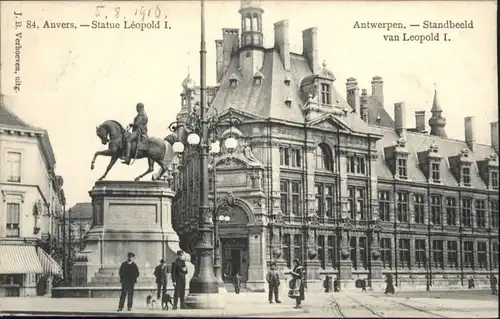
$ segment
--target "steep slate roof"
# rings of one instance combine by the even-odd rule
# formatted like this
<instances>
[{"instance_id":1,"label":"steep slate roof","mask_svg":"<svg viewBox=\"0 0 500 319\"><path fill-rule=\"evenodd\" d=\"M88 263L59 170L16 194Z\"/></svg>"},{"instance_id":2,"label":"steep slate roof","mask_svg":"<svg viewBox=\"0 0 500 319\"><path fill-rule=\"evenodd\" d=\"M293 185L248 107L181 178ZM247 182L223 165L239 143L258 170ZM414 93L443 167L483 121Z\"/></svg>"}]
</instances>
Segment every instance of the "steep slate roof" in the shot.
<instances>
[{"instance_id":1,"label":"steep slate roof","mask_svg":"<svg viewBox=\"0 0 500 319\"><path fill-rule=\"evenodd\" d=\"M393 120L384 107L380 102L377 97L373 96L367 96L366 101L367 99L368 120L368 124L373 125L377 125L390 128L394 128L394 122ZM377 117L380 116L380 122L381 123L377 124Z\"/></svg>"},{"instance_id":2,"label":"steep slate roof","mask_svg":"<svg viewBox=\"0 0 500 319\"><path fill-rule=\"evenodd\" d=\"M92 205L91 203L86 202L84 203L78 203L71 207L71 213L70 218L73 219L92 219L93 212Z\"/></svg>"},{"instance_id":3,"label":"steep slate roof","mask_svg":"<svg viewBox=\"0 0 500 319\"><path fill-rule=\"evenodd\" d=\"M43 132L44 130L31 125L24 121L15 114L2 102L0 102L0 127L12 128L16 128L30 130Z\"/></svg>"},{"instance_id":4,"label":"steep slate roof","mask_svg":"<svg viewBox=\"0 0 500 319\"><path fill-rule=\"evenodd\" d=\"M464 141L455 140L432 136L420 133L406 132L406 148L409 152L407 166L408 164L408 180L417 182L426 183L427 179L419 166L417 153L428 150L430 146L434 143L438 146L438 152L442 157L440 166L441 178L442 183L447 186L458 186L458 182L451 172L448 158L454 156L459 155L464 148L468 148ZM394 129L370 126L371 133L383 135L382 139L377 142L377 149L379 153L377 171L378 178L388 179L392 179L393 175L389 167L386 163L384 155L384 148L394 145L394 142L399 138ZM489 157L494 151L492 147L480 144L476 144L474 151L469 150L469 157L473 162L471 169L471 187L477 189L488 189L480 176L478 168L475 162L483 160Z\"/></svg>"}]
</instances>

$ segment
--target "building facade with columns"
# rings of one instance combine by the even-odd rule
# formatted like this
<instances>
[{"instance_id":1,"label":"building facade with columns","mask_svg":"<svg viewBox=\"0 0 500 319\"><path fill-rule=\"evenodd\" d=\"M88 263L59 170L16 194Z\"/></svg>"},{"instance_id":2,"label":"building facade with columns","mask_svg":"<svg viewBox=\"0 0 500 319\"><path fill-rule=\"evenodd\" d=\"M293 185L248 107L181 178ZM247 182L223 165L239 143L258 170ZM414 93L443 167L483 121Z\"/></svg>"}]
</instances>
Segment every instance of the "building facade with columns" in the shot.
<instances>
[{"instance_id":1,"label":"building facade with columns","mask_svg":"<svg viewBox=\"0 0 500 319\"><path fill-rule=\"evenodd\" d=\"M57 220L62 211L65 200L62 185L62 177L55 174L55 158L47 131L33 126L23 121L9 109L8 102L3 95L0 104L0 193L2 201L0 203L0 296L26 296L43 295L49 291L52 275L62 275L62 271L54 256L58 231Z\"/></svg>"},{"instance_id":2,"label":"building facade with columns","mask_svg":"<svg viewBox=\"0 0 500 319\"><path fill-rule=\"evenodd\" d=\"M470 276L487 283L489 274L498 272L498 122L491 123L491 146L475 142L473 116L464 119L465 142L447 138L443 110L435 91L427 133L425 111L415 112L416 125L405 124L405 103L395 103L392 117L385 109L383 80L380 76L373 77L371 94L359 88L356 79L348 78L345 88L339 90L334 73L318 60L317 27L302 31L303 49L301 53L290 52L287 20L274 23L274 48L264 48L262 26L263 8L245 0L240 9L241 29L222 29L222 40L216 40L216 85L208 89L209 113L224 118L230 115L238 117L243 123L237 127L223 126L221 140L233 135L238 141L238 148L229 155L224 150L210 161L212 206L215 184L217 207L221 197L231 191L236 197L235 205L223 212L231 218L220 224L222 267L227 280L237 273L241 274L249 290L262 290L265 286L265 276L269 262L274 259L283 270L292 266L292 259L299 258L306 267L308 285L320 284L324 274L331 274L350 286L359 277L381 282L385 274L392 274L399 287L421 285L462 285ZM196 236L195 222L198 214L199 184L197 153L188 147L179 163L175 176L174 227L180 236L182 248L192 253ZM189 113L198 111L195 107L200 91L189 76L183 83L182 104L178 119L184 121Z\"/></svg>"}]
</instances>

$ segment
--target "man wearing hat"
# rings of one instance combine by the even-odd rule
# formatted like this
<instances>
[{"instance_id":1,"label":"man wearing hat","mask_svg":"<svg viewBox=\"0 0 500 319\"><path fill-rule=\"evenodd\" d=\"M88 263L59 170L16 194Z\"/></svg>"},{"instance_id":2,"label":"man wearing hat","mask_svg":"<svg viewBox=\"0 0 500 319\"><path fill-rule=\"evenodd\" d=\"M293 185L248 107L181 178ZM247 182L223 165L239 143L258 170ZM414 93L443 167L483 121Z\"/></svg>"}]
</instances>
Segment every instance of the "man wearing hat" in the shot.
<instances>
[{"instance_id":1,"label":"man wearing hat","mask_svg":"<svg viewBox=\"0 0 500 319\"><path fill-rule=\"evenodd\" d=\"M177 303L180 298L180 305L181 309L185 309L184 302L185 293L186 279L187 269L186 264L183 258L183 250L178 250L177 253L177 259L172 263L172 267L171 271L172 281L174 288L174 302L173 309L177 309Z\"/></svg>"},{"instance_id":2,"label":"man wearing hat","mask_svg":"<svg viewBox=\"0 0 500 319\"><path fill-rule=\"evenodd\" d=\"M154 275L156 279L157 287L157 299L160 299L166 292L167 279L165 263L164 259L162 258L159 265L157 266L156 267L154 271Z\"/></svg>"},{"instance_id":3,"label":"man wearing hat","mask_svg":"<svg viewBox=\"0 0 500 319\"><path fill-rule=\"evenodd\" d=\"M119 275L122 286L118 309L117 311L122 311L124 304L126 296L127 298L127 307L128 311L132 311L133 300L134 286L139 276L139 271L137 266L134 262L135 258L135 254L129 251L127 261L122 263L119 269Z\"/></svg>"}]
</instances>

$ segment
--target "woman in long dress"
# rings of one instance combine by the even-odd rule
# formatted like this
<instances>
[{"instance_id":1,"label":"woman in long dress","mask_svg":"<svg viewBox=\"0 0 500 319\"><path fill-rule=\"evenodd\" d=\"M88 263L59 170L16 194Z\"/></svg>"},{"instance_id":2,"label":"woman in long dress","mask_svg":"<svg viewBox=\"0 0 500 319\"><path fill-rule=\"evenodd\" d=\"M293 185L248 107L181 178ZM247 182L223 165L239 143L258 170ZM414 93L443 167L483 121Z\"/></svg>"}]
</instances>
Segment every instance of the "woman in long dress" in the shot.
<instances>
[{"instance_id":1,"label":"woman in long dress","mask_svg":"<svg viewBox=\"0 0 500 319\"><path fill-rule=\"evenodd\" d=\"M305 272L304 267L300 263L299 259L293 259L294 266L293 270L288 273L292 276L292 280L290 282L289 287L290 289L288 294L290 298L295 299L296 303L295 309L301 308L301 301L305 300L304 291L304 284L303 280Z\"/></svg>"}]
</instances>

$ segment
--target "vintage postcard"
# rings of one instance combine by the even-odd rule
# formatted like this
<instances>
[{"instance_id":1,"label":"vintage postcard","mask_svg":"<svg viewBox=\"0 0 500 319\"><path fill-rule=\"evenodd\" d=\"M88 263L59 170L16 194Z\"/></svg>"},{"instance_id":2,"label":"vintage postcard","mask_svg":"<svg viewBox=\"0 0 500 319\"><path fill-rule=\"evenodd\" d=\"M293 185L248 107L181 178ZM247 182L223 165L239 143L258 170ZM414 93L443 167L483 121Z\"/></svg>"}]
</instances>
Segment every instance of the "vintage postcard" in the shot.
<instances>
[{"instance_id":1,"label":"vintage postcard","mask_svg":"<svg viewBox=\"0 0 500 319\"><path fill-rule=\"evenodd\" d=\"M0 1L0 315L110 315L151 316L356 317L494 317L498 314L499 220L499 152L496 1L272 1L200 0L192 1Z\"/></svg>"}]
</instances>

